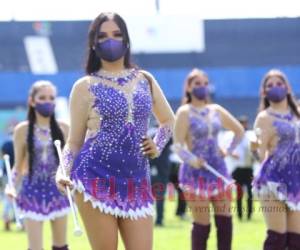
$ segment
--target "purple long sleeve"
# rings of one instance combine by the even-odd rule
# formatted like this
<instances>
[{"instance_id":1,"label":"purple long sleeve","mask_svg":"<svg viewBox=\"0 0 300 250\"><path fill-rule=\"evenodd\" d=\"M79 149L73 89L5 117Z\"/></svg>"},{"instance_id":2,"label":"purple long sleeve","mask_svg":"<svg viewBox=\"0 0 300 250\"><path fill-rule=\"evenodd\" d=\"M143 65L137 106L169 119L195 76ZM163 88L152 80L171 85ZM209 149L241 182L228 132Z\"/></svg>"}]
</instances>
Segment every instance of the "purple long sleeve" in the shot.
<instances>
[{"instance_id":1,"label":"purple long sleeve","mask_svg":"<svg viewBox=\"0 0 300 250\"><path fill-rule=\"evenodd\" d=\"M153 140L156 145L159 152L160 155L161 153L168 142L172 136L172 132L173 132L172 126L168 124L163 124L165 125L161 125L158 129Z\"/></svg>"},{"instance_id":2,"label":"purple long sleeve","mask_svg":"<svg viewBox=\"0 0 300 250\"><path fill-rule=\"evenodd\" d=\"M197 161L198 158L191 152L187 149L182 146L183 145L178 144L174 144L172 147L173 152L174 152L179 156L182 161L188 164L192 165L192 163Z\"/></svg>"}]
</instances>

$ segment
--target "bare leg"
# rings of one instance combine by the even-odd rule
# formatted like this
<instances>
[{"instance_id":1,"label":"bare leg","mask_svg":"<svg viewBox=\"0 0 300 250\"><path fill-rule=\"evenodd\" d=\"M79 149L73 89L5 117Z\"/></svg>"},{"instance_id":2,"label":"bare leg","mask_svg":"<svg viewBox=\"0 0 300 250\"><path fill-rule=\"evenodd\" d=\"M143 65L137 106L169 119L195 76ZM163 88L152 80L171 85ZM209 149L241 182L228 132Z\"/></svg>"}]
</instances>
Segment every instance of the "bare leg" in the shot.
<instances>
[{"instance_id":1,"label":"bare leg","mask_svg":"<svg viewBox=\"0 0 300 250\"><path fill-rule=\"evenodd\" d=\"M287 230L288 232L292 232L300 234L300 211L291 211L289 210L287 214Z\"/></svg>"},{"instance_id":2,"label":"bare leg","mask_svg":"<svg viewBox=\"0 0 300 250\"><path fill-rule=\"evenodd\" d=\"M287 232L288 230L287 237L287 243L288 249L293 250L299 250L300 248L300 211L288 211L287 218Z\"/></svg>"},{"instance_id":3,"label":"bare leg","mask_svg":"<svg viewBox=\"0 0 300 250\"><path fill-rule=\"evenodd\" d=\"M268 197L261 200L261 208L260 208L263 213L268 230L266 239L264 243L264 250L285 249L287 242L287 210L286 205L282 202L277 200L273 197Z\"/></svg>"},{"instance_id":4,"label":"bare leg","mask_svg":"<svg viewBox=\"0 0 300 250\"><path fill-rule=\"evenodd\" d=\"M90 244L93 250L117 250L118 240L118 225L117 220L114 216L106 214L100 212L98 208L94 209L90 202L84 202L83 195L76 192L75 199L81 216L87 233Z\"/></svg>"},{"instance_id":5,"label":"bare leg","mask_svg":"<svg viewBox=\"0 0 300 250\"><path fill-rule=\"evenodd\" d=\"M29 249L32 250L39 250L43 249L43 222L33 220L29 219L26 219L25 222L25 228L27 233Z\"/></svg>"},{"instance_id":6,"label":"bare leg","mask_svg":"<svg viewBox=\"0 0 300 250\"><path fill-rule=\"evenodd\" d=\"M276 200L273 198L267 198L262 200L261 201L261 206L260 211L262 211L264 216L265 221L268 229L271 230L281 233L285 233L287 230L287 210L286 206L283 202Z\"/></svg>"},{"instance_id":7,"label":"bare leg","mask_svg":"<svg viewBox=\"0 0 300 250\"><path fill-rule=\"evenodd\" d=\"M67 231L67 216L63 216L65 217L58 218L53 221L51 221L51 226L53 238L52 242L53 246L60 247L67 245L67 241L66 237Z\"/></svg>"},{"instance_id":8,"label":"bare leg","mask_svg":"<svg viewBox=\"0 0 300 250\"><path fill-rule=\"evenodd\" d=\"M137 220L125 219L119 219L119 225L120 231L126 250L150 250L152 249L153 239L153 219L152 217L148 217L146 218L142 218Z\"/></svg>"},{"instance_id":9,"label":"bare leg","mask_svg":"<svg viewBox=\"0 0 300 250\"><path fill-rule=\"evenodd\" d=\"M195 199L188 199L187 202L188 206L191 211L193 219L194 222L198 224L206 225L210 224L210 201L207 199L201 198L196 197ZM191 197L191 194L185 194L185 197Z\"/></svg>"},{"instance_id":10,"label":"bare leg","mask_svg":"<svg viewBox=\"0 0 300 250\"><path fill-rule=\"evenodd\" d=\"M214 210L215 215L221 216L225 216L230 217L231 215L231 203L229 199L225 197L221 196L223 197L219 199L213 199L212 202Z\"/></svg>"}]
</instances>

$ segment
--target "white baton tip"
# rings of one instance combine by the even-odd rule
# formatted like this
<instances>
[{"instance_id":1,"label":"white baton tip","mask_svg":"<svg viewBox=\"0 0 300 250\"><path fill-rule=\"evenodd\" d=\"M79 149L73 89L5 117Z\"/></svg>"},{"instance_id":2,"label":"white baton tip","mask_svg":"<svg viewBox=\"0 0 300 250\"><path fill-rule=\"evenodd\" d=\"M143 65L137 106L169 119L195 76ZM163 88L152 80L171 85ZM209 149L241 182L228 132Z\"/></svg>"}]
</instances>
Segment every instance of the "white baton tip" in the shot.
<instances>
[{"instance_id":1,"label":"white baton tip","mask_svg":"<svg viewBox=\"0 0 300 250\"><path fill-rule=\"evenodd\" d=\"M55 140L54 142L55 146L59 147L61 144L60 140Z\"/></svg>"},{"instance_id":2,"label":"white baton tip","mask_svg":"<svg viewBox=\"0 0 300 250\"><path fill-rule=\"evenodd\" d=\"M77 236L81 236L83 232L82 231L79 227L74 230L74 235Z\"/></svg>"},{"instance_id":3,"label":"white baton tip","mask_svg":"<svg viewBox=\"0 0 300 250\"><path fill-rule=\"evenodd\" d=\"M3 157L5 161L9 161L10 158L8 154L4 154L6 155L3 155Z\"/></svg>"}]
</instances>

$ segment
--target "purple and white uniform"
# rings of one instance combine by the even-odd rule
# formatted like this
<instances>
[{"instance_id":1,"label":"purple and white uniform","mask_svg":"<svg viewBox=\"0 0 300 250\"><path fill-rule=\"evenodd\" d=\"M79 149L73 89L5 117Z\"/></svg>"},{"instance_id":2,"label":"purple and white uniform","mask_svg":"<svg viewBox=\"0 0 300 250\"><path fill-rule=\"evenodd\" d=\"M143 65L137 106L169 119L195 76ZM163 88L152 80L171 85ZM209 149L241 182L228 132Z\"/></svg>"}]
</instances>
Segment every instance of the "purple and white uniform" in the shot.
<instances>
[{"instance_id":1,"label":"purple and white uniform","mask_svg":"<svg viewBox=\"0 0 300 250\"><path fill-rule=\"evenodd\" d=\"M189 161L195 158L202 158L212 167L229 180L231 179L227 171L223 156L221 155L218 143L218 134L222 126L219 113L212 108L206 107L200 111L190 105L189 110L189 133L191 140L191 146L190 150L182 147L175 149L175 151L183 161L183 163L180 168L179 175L179 182L184 191L194 193L199 196L212 198L212 197L225 191L226 185L223 180L217 177L205 168L196 169L189 164Z\"/></svg>"},{"instance_id":2,"label":"purple and white uniform","mask_svg":"<svg viewBox=\"0 0 300 250\"><path fill-rule=\"evenodd\" d=\"M300 211L300 126L299 119L297 118L291 113L287 115L281 115L270 112L269 113L274 119L272 124L276 131L277 132L278 140L277 144L274 150L262 164L257 174L254 179L253 186L254 192L259 196L269 195L272 194L278 199L284 201L290 209Z\"/></svg>"},{"instance_id":3,"label":"purple and white uniform","mask_svg":"<svg viewBox=\"0 0 300 250\"><path fill-rule=\"evenodd\" d=\"M58 191L55 182L55 175L58 165L58 161L55 155L51 136L48 141L41 140L36 136L34 136L34 156L32 169L33 169L31 177L27 175L23 177L20 189L17 198L17 205L21 215L26 219L30 219L39 221L52 220L67 215L70 209L67 198ZM36 128L34 133L36 135Z\"/></svg>"},{"instance_id":4,"label":"purple and white uniform","mask_svg":"<svg viewBox=\"0 0 300 250\"><path fill-rule=\"evenodd\" d=\"M74 181L76 190L84 194L85 201L90 201L94 207L99 209L101 212L124 218L136 219L142 217L153 215L153 198L151 188L148 157L142 154L140 147L142 141L142 137L147 135L149 119L152 113L152 101L150 85L147 79L136 70L130 70L127 76L123 78L119 76L114 83L110 77L99 75L94 75L96 82L89 85L90 100L90 109L89 118L93 118L97 125L88 125L88 135L84 143L79 152L76 156L72 165L71 178ZM171 137L171 128L167 126L161 126L158 131L154 140L160 152Z\"/></svg>"}]
</instances>

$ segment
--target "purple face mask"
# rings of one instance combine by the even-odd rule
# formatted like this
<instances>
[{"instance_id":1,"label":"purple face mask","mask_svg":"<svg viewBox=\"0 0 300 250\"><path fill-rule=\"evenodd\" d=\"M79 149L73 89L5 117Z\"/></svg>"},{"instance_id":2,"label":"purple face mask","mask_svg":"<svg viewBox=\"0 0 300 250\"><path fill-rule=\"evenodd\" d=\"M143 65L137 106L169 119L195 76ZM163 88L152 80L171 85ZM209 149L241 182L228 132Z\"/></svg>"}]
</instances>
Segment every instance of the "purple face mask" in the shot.
<instances>
[{"instance_id":1,"label":"purple face mask","mask_svg":"<svg viewBox=\"0 0 300 250\"><path fill-rule=\"evenodd\" d=\"M275 86L271 88L266 92L266 96L269 101L277 103L280 102L286 98L287 94L287 88L285 87Z\"/></svg>"},{"instance_id":2,"label":"purple face mask","mask_svg":"<svg viewBox=\"0 0 300 250\"><path fill-rule=\"evenodd\" d=\"M46 102L44 103L36 103L36 104L35 108L38 113L44 117L50 117L54 112L55 108L55 104L51 102Z\"/></svg>"},{"instance_id":3,"label":"purple face mask","mask_svg":"<svg viewBox=\"0 0 300 250\"><path fill-rule=\"evenodd\" d=\"M202 86L198 87L194 87L192 91L193 97L194 95L197 99L201 100L205 100L207 98L208 94L208 88L205 86Z\"/></svg>"},{"instance_id":4,"label":"purple face mask","mask_svg":"<svg viewBox=\"0 0 300 250\"><path fill-rule=\"evenodd\" d=\"M95 47L95 52L98 57L106 61L111 62L115 61L119 59L123 56L124 56L127 50L127 48L123 41L121 40L109 39L105 40L105 41L97 43Z\"/></svg>"}]
</instances>

